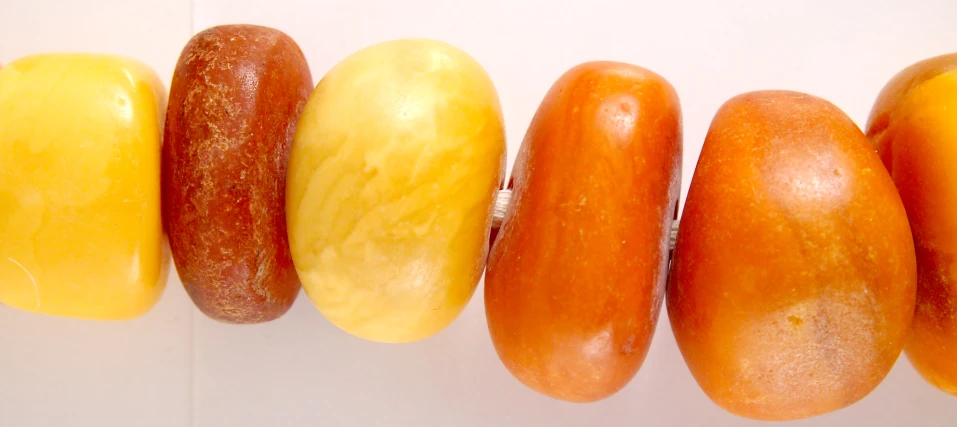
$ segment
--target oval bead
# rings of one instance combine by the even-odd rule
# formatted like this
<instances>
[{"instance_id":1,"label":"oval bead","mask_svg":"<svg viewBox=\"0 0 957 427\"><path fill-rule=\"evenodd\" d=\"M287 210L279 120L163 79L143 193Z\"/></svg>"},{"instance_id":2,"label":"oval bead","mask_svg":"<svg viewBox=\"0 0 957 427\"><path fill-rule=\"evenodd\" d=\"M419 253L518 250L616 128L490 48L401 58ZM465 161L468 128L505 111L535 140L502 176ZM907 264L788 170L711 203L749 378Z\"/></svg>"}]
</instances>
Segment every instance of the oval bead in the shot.
<instances>
[{"instance_id":1,"label":"oval bead","mask_svg":"<svg viewBox=\"0 0 957 427\"><path fill-rule=\"evenodd\" d=\"M510 372L531 389L559 399L580 402L600 400L623 388L637 372L646 355L660 311L668 265L668 237L680 188L681 158L681 122L678 96L668 82L652 72L632 65L611 62L590 62L571 69L552 86L534 117L519 152L512 181L512 201L491 252L485 284L485 301L488 324L496 351Z\"/></svg>"},{"instance_id":2,"label":"oval bead","mask_svg":"<svg viewBox=\"0 0 957 427\"><path fill-rule=\"evenodd\" d=\"M880 160L856 125L834 105L810 95L784 91L760 91L732 98L715 114L690 186L675 247L668 291L668 312L678 346L698 384L715 403L734 414L754 419L779 420L803 418L836 410L860 400L879 384L897 360L911 322L915 299L916 263L910 232L902 202Z\"/></svg>"},{"instance_id":3,"label":"oval bead","mask_svg":"<svg viewBox=\"0 0 957 427\"><path fill-rule=\"evenodd\" d=\"M910 219L916 249L918 280L917 305L911 334L905 348L907 356L919 373L929 382L944 391L957 396L957 166L957 66L957 53L924 60L906 69L892 79L881 93L872 112L868 134L877 147L894 180Z\"/></svg>"},{"instance_id":4,"label":"oval bead","mask_svg":"<svg viewBox=\"0 0 957 427\"><path fill-rule=\"evenodd\" d=\"M250 25L230 25L207 29L193 37L183 50L172 79L163 150L163 215L177 272L190 297L201 311L212 318L229 323L260 323L280 317L291 307L301 287L294 268L287 239L284 196L287 161L297 120L312 89L312 77L302 52L290 37L275 29Z\"/></svg>"},{"instance_id":5,"label":"oval bead","mask_svg":"<svg viewBox=\"0 0 957 427\"><path fill-rule=\"evenodd\" d=\"M450 324L470 299L484 268L494 196L503 173L505 142L502 116L495 88L483 68L467 54L445 43L427 40L398 40L368 47L339 62L317 85L300 119L291 154L287 187L287 214L293 258L306 292L324 316L341 329L366 339L385 342L407 342L427 338Z\"/></svg>"},{"instance_id":6,"label":"oval bead","mask_svg":"<svg viewBox=\"0 0 957 427\"><path fill-rule=\"evenodd\" d=\"M75 54L40 54L16 60L0 69L0 303L23 310L66 317L102 320L124 320L141 316L153 307L165 289L169 262L160 219L160 165L161 119L165 101L165 89L153 70L136 60L108 55Z\"/></svg>"}]
</instances>

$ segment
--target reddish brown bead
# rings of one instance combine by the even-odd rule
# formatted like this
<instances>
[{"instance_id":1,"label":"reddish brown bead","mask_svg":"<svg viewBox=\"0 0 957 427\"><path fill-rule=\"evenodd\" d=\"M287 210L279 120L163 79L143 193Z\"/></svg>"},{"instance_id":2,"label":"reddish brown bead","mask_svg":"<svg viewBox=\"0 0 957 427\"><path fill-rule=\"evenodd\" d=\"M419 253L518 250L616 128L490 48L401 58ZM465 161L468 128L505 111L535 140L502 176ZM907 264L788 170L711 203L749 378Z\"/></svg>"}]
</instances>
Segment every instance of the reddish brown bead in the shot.
<instances>
[{"instance_id":1,"label":"reddish brown bead","mask_svg":"<svg viewBox=\"0 0 957 427\"><path fill-rule=\"evenodd\" d=\"M284 211L285 175L290 147L298 117L312 89L311 74L302 52L290 37L274 29L248 25L213 27L198 34L187 44L177 64L170 91L162 156L162 210L174 261L186 290L199 309L212 318L231 323L257 323L277 318L288 310L299 292L300 284L290 256Z\"/></svg>"}]
</instances>

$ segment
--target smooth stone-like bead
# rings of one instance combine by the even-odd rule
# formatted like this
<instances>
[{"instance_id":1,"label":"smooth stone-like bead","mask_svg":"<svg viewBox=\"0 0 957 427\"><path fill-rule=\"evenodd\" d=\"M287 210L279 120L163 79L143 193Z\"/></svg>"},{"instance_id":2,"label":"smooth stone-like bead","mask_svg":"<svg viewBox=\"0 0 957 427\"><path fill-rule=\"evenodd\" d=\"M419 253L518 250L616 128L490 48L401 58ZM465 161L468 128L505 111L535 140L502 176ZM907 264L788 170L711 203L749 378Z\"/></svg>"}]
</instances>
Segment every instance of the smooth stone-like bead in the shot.
<instances>
[{"instance_id":1,"label":"smooth stone-like bead","mask_svg":"<svg viewBox=\"0 0 957 427\"><path fill-rule=\"evenodd\" d=\"M512 199L491 252L485 284L485 301L488 324L497 353L511 373L530 388L558 399L581 402L603 399L623 388L636 374L647 353L659 315L668 269L668 240L680 187L682 140L680 109L677 93L664 78L637 66L611 62L592 62L571 69L554 84L537 111L520 150L512 178Z\"/></svg>"},{"instance_id":2,"label":"smooth stone-like bead","mask_svg":"<svg viewBox=\"0 0 957 427\"><path fill-rule=\"evenodd\" d=\"M160 217L160 119L165 103L165 89L152 70L136 60L113 56L84 54L49 54L26 57L0 68L0 303L23 310L67 317L110 320L134 318L147 312L160 297L165 287L169 259L164 241Z\"/></svg>"},{"instance_id":3,"label":"smooth stone-like bead","mask_svg":"<svg viewBox=\"0 0 957 427\"><path fill-rule=\"evenodd\" d=\"M919 373L930 383L948 393L957 395L957 53L924 60L900 72L883 89L874 106L868 126L868 135L876 146L898 189L909 217L916 247L918 280L917 303L912 331L905 348L908 358Z\"/></svg>"},{"instance_id":4,"label":"smooth stone-like bead","mask_svg":"<svg viewBox=\"0 0 957 427\"><path fill-rule=\"evenodd\" d=\"M505 139L499 102L491 79L474 59L448 44L427 40L398 40L368 47L339 62L317 85L299 121L291 153L287 185L287 216L293 259L306 293L326 318L340 328L364 339L386 342L405 342L423 339L438 332L454 320L472 296L484 268L494 197L503 173Z\"/></svg>"},{"instance_id":5,"label":"smooth stone-like bead","mask_svg":"<svg viewBox=\"0 0 957 427\"><path fill-rule=\"evenodd\" d=\"M296 122L313 88L311 73L301 50L289 36L277 30L253 25L228 25L208 29L194 36L182 51L171 85L163 151L163 215L177 272L192 300L203 313L217 320L232 323L260 323L280 317L291 307L301 288L289 251L285 214L285 183L287 162Z\"/></svg>"},{"instance_id":6,"label":"smooth stone-like bead","mask_svg":"<svg viewBox=\"0 0 957 427\"><path fill-rule=\"evenodd\" d=\"M668 313L679 349L698 384L716 404L735 415L762 420L787 420L805 418L841 409L863 398L878 386L899 357L913 316L916 286L916 265L913 242L904 207L892 181L875 151L855 123L835 105L811 95L786 91L762 91L740 95L726 102L714 117L693 176L674 249L667 299Z\"/></svg>"}]
</instances>

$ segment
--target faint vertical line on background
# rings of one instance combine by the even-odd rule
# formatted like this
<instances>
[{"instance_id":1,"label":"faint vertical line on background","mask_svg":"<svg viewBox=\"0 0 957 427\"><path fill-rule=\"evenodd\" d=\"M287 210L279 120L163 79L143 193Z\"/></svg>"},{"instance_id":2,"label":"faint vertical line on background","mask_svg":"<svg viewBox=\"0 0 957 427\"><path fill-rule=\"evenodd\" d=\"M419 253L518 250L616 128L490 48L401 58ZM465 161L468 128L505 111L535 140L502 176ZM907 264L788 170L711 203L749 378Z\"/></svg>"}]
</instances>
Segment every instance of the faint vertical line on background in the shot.
<instances>
[{"instance_id":1,"label":"faint vertical line on background","mask_svg":"<svg viewBox=\"0 0 957 427\"><path fill-rule=\"evenodd\" d=\"M188 391L189 401L188 407L189 427L196 427L196 382L195 378L197 357L196 354L195 313L195 309L190 306L189 317L189 341L188 345L189 349L189 389Z\"/></svg>"},{"instance_id":2,"label":"faint vertical line on background","mask_svg":"<svg viewBox=\"0 0 957 427\"><path fill-rule=\"evenodd\" d=\"M190 32L189 36L191 37L195 32L195 18L196 4L196 0L189 0L189 8L190 6L189 15L189 24Z\"/></svg>"}]
</instances>

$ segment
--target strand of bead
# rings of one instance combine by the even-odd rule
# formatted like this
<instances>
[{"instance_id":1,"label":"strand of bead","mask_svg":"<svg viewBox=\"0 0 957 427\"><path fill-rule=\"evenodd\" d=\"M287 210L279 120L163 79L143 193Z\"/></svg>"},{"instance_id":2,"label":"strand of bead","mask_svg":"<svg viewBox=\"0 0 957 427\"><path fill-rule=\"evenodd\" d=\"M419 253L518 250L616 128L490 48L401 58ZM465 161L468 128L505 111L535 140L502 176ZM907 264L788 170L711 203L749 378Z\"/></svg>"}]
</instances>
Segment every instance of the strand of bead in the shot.
<instances>
[{"instance_id":1,"label":"strand of bead","mask_svg":"<svg viewBox=\"0 0 957 427\"><path fill-rule=\"evenodd\" d=\"M262 26L215 27L196 35L183 51L168 98L154 71L135 60L107 55L47 54L19 59L0 71L0 234L0 303L28 311L77 318L119 320L141 316L157 302L165 285L170 260L163 241L166 230L179 276L199 309L214 319L243 323L265 322L285 313L303 284L310 299L331 322L358 337L388 343L425 339L449 325L470 300L484 271L486 316L496 351L509 370L528 387L562 400L594 401L623 388L642 364L667 292L668 317L683 355L698 383L725 409L750 418L782 420L807 417L848 406L874 389L904 348L922 376L940 389L957 395L957 336L955 272L957 192L951 170L957 159L957 54L935 57L903 70L881 91L864 133L837 107L812 95L781 91L753 92L730 99L716 114L697 165L681 220L660 229L675 213L681 178L681 125L677 94L664 78L637 66L612 62L584 63L560 77L541 104L516 159L514 189L494 190L504 177L505 139L500 103L490 77L471 56L447 44L429 40L400 40L367 47L337 64L313 90L305 58L289 36ZM483 255L489 228L500 229L486 259Z\"/></svg>"}]
</instances>

